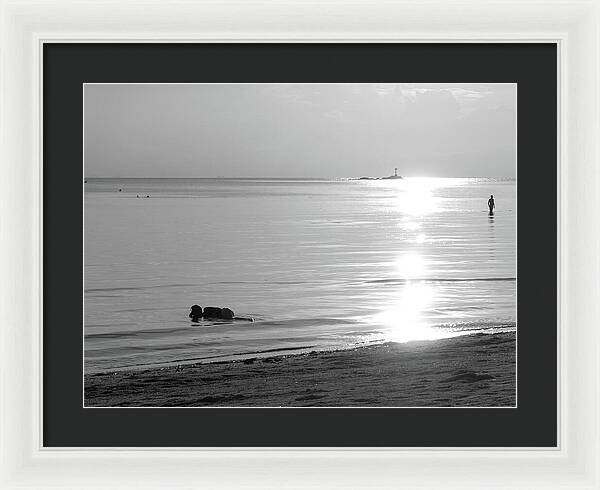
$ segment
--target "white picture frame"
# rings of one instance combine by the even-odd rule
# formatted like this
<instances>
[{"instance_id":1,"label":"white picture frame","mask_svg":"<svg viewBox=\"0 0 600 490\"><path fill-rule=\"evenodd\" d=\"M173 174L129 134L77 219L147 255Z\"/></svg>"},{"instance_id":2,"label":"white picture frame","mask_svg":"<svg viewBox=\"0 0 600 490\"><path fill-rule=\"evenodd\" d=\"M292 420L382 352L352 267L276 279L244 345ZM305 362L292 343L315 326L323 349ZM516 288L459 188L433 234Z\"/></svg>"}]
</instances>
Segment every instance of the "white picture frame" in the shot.
<instances>
[{"instance_id":1,"label":"white picture frame","mask_svg":"<svg viewBox=\"0 0 600 490\"><path fill-rule=\"evenodd\" d=\"M385 0L328 1L176 1L129 0L97 2L70 0L26 1L2 0L0 22L1 45L0 264L0 374L0 488L8 488L258 488L495 488L600 489L600 237L596 212L600 199L599 137L600 133L600 3L596 0L553 1L547 0L389 2ZM559 50L558 155L558 265L559 317L558 321L559 441L558 448L414 448L380 449L356 448L225 448L100 448L43 448L42 443L42 226L41 53L44 42L106 42L118 42L514 42L557 42Z\"/></svg>"}]
</instances>

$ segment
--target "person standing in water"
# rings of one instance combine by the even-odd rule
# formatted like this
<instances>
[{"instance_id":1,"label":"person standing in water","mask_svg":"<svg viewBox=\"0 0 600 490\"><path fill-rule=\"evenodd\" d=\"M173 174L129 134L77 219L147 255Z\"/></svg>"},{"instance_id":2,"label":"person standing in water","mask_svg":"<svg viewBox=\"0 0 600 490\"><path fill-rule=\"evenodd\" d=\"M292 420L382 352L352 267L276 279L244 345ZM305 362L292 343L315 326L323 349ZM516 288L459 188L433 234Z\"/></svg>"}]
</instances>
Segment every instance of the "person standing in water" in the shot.
<instances>
[{"instance_id":1,"label":"person standing in water","mask_svg":"<svg viewBox=\"0 0 600 490\"><path fill-rule=\"evenodd\" d=\"M488 199L489 216L493 216L494 213L495 203L493 195L491 195L489 201Z\"/></svg>"}]
</instances>

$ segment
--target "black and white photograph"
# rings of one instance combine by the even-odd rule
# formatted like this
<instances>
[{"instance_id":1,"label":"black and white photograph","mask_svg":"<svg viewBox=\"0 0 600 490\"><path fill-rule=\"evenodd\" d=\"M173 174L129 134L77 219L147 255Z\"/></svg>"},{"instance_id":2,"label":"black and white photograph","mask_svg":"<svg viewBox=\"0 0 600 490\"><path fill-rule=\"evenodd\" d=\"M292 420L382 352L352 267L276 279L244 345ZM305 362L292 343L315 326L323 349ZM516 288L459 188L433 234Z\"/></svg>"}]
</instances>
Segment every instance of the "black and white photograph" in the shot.
<instances>
[{"instance_id":1,"label":"black and white photograph","mask_svg":"<svg viewBox=\"0 0 600 490\"><path fill-rule=\"evenodd\" d=\"M517 83L259 83L119 84L87 83L83 85L83 240L84 244L83 407L289 407L374 408L379 407L480 408L517 406L517 136Z\"/></svg>"}]
</instances>

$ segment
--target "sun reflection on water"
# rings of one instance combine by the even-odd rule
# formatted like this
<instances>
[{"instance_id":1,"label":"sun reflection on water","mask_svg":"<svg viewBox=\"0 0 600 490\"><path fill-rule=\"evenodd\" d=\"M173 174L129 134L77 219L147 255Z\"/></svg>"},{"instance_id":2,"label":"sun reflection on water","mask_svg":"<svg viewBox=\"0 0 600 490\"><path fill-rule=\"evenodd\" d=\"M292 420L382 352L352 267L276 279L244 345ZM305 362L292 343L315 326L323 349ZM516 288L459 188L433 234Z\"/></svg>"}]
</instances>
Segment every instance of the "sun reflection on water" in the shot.
<instances>
[{"instance_id":1,"label":"sun reflection on water","mask_svg":"<svg viewBox=\"0 0 600 490\"><path fill-rule=\"evenodd\" d=\"M399 226L403 229L409 231L414 231L418 230L421 226L420 224L407 218L404 218Z\"/></svg>"},{"instance_id":2,"label":"sun reflection on water","mask_svg":"<svg viewBox=\"0 0 600 490\"><path fill-rule=\"evenodd\" d=\"M421 255L413 253L409 253L399 256L395 263L397 274L406 279L422 278L426 275L427 269L425 261Z\"/></svg>"},{"instance_id":3,"label":"sun reflection on water","mask_svg":"<svg viewBox=\"0 0 600 490\"><path fill-rule=\"evenodd\" d=\"M415 242L419 244L424 243L426 239L426 238L425 234L421 233L420 234L419 233L415 239Z\"/></svg>"},{"instance_id":4,"label":"sun reflection on water","mask_svg":"<svg viewBox=\"0 0 600 490\"><path fill-rule=\"evenodd\" d=\"M402 213L412 216L418 216L435 212L438 208L438 198L433 195L433 190L440 185L438 179L424 178L407 178L399 182L398 187L399 192L394 201L396 209Z\"/></svg>"},{"instance_id":5,"label":"sun reflection on water","mask_svg":"<svg viewBox=\"0 0 600 490\"><path fill-rule=\"evenodd\" d=\"M405 238L412 244L413 250L403 252L393 262L393 277L400 279L389 297L389 302L383 310L374 315L373 320L382 327L384 336L389 342L405 342L417 340L432 340L449 337L459 334L449 330L435 326L435 310L437 289L435 285L426 281L430 274L428 260L419 252L427 239L421 228L426 224L426 215L439 211L442 204L439 197L434 195L436 189L448 185L446 179L428 178L407 178L400 181L393 181L390 185L390 203L394 212L399 215L400 220L398 226L409 234Z\"/></svg>"},{"instance_id":6,"label":"sun reflection on water","mask_svg":"<svg viewBox=\"0 0 600 490\"><path fill-rule=\"evenodd\" d=\"M427 321L426 312L431 306L435 298L435 289L422 279L427 276L427 261L418 253L410 252L399 256L395 261L396 275L406 281L400 283L399 288L394 294L393 302L384 310L376 315L374 319L377 323L382 324L386 331L386 337L389 341L404 342L415 340L428 340L445 337L446 333L432 327Z\"/></svg>"},{"instance_id":7,"label":"sun reflection on water","mask_svg":"<svg viewBox=\"0 0 600 490\"><path fill-rule=\"evenodd\" d=\"M424 312L431 303L433 299L434 291L430 286L422 282L408 283L403 287L395 303L385 310L375 316L375 320L379 323L383 324L387 329L387 337L389 341L400 342L405 342L413 340L428 340L443 337L437 332L427 323Z\"/></svg>"}]
</instances>

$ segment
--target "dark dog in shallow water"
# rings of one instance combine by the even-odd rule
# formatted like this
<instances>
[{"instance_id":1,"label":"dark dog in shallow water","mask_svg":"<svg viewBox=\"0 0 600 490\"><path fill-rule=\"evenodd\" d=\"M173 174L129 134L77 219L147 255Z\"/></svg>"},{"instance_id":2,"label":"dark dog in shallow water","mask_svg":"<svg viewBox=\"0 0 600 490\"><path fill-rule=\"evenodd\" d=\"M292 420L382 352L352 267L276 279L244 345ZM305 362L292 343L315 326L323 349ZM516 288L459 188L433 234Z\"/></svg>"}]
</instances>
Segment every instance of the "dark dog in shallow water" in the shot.
<instances>
[{"instance_id":1,"label":"dark dog in shallow water","mask_svg":"<svg viewBox=\"0 0 600 490\"><path fill-rule=\"evenodd\" d=\"M203 311L203 318L228 319L233 319L233 312L226 308L224 309L219 307L205 307ZM231 313L231 315L226 316L223 314L225 309L226 310Z\"/></svg>"},{"instance_id":2,"label":"dark dog in shallow water","mask_svg":"<svg viewBox=\"0 0 600 490\"><path fill-rule=\"evenodd\" d=\"M189 316L192 320L192 321L196 322L203 316L203 312L201 307L198 305L193 305L190 310Z\"/></svg>"},{"instance_id":3,"label":"dark dog in shallow water","mask_svg":"<svg viewBox=\"0 0 600 490\"><path fill-rule=\"evenodd\" d=\"M253 318L247 318L235 317L234 313L231 309L227 308L213 307L206 307L203 309L198 305L193 305L190 310L189 317L195 322L199 321L200 318L213 319L236 320L240 320L253 321Z\"/></svg>"}]
</instances>

